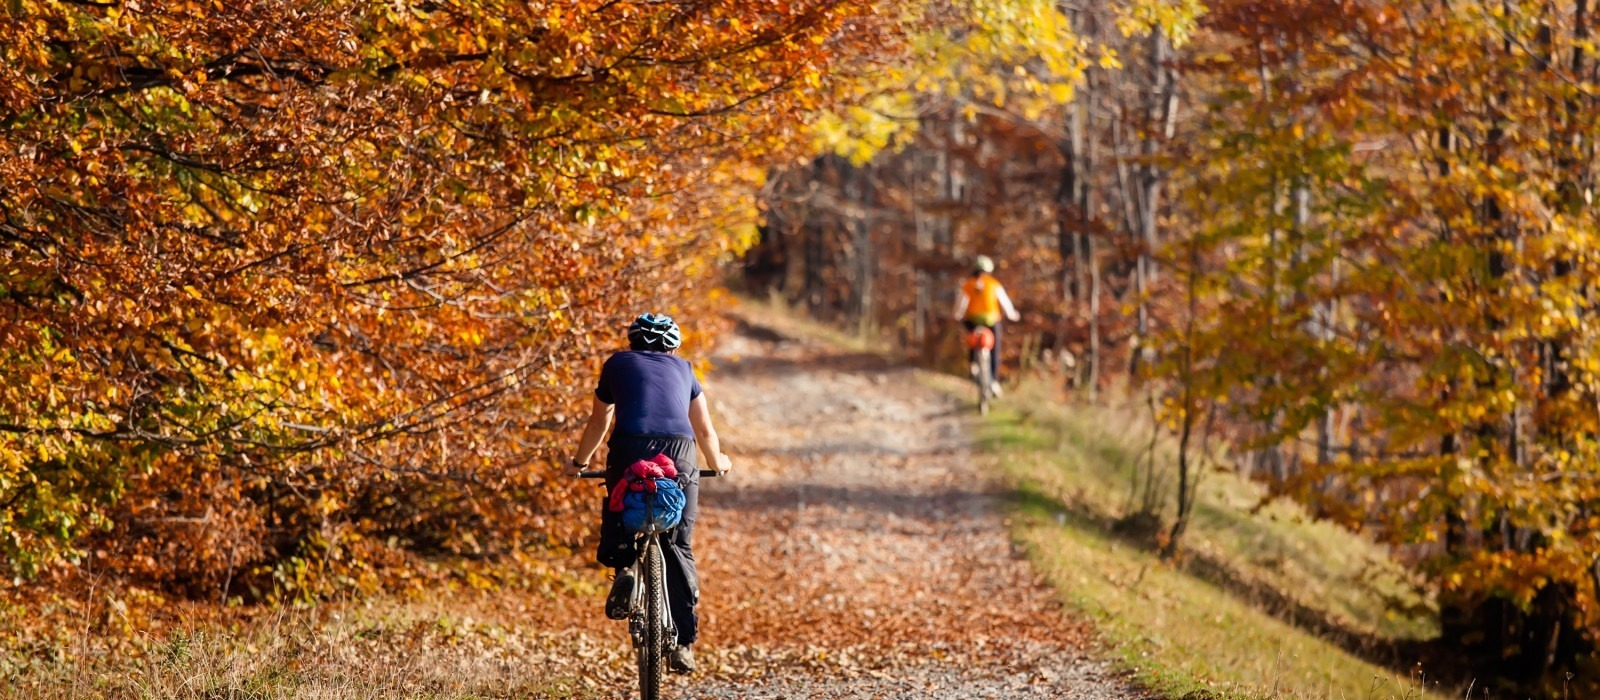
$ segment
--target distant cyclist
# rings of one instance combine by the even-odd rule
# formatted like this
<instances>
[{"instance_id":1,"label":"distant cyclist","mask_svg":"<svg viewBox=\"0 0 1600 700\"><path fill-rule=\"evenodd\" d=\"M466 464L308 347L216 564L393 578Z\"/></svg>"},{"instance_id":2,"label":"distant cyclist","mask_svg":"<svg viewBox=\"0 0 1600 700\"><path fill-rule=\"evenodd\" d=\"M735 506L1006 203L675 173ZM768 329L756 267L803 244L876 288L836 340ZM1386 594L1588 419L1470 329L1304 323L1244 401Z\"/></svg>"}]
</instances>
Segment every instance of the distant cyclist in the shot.
<instances>
[{"instance_id":1,"label":"distant cyclist","mask_svg":"<svg viewBox=\"0 0 1600 700\"><path fill-rule=\"evenodd\" d=\"M1002 312L1007 320L1017 322L1020 318L1003 286L993 275L994 263L988 256L976 256L970 275L963 282L957 305L955 318L970 332L979 327L988 327L994 335L994 344L990 359L992 388L995 395L1000 395L1000 349ZM976 350L969 350L969 371L975 378L978 374Z\"/></svg>"},{"instance_id":2,"label":"distant cyclist","mask_svg":"<svg viewBox=\"0 0 1600 700\"><path fill-rule=\"evenodd\" d=\"M678 633L677 649L668 661L675 672L688 674L696 668L690 648L697 636L698 585L691 543L698 505L698 467L695 453L697 444L706 461L721 472L730 469L730 459L722 453L704 393L689 363L675 354L683 339L678 325L667 315L649 313L639 316L628 328L630 350L614 353L603 366L588 421L570 469L573 473L587 468L606 433L614 426L608 445L606 484L608 494L631 464L665 454L674 461L687 500L680 524L664 539L667 566L665 573L672 618ZM618 513L602 508L600 541L597 558L600 564L617 569L606 607L607 617L624 620L628 615L633 588L638 584L630 568L637 556L633 537L625 528Z\"/></svg>"}]
</instances>

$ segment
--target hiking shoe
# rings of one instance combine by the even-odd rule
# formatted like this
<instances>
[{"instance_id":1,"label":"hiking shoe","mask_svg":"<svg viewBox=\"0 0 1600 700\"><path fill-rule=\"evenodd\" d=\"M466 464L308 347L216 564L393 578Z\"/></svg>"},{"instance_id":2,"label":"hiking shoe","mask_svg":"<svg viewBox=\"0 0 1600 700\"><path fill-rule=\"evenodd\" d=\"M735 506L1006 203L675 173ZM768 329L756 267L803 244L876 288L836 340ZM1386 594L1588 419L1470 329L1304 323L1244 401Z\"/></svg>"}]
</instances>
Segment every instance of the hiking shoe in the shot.
<instances>
[{"instance_id":1,"label":"hiking shoe","mask_svg":"<svg viewBox=\"0 0 1600 700\"><path fill-rule=\"evenodd\" d=\"M693 673L697 669L690 646L680 646L673 650L669 657L669 664L670 670L674 673L682 675Z\"/></svg>"},{"instance_id":2,"label":"hiking shoe","mask_svg":"<svg viewBox=\"0 0 1600 700\"><path fill-rule=\"evenodd\" d=\"M636 577L632 568L618 568L615 574L612 587L606 602L606 614L609 619L616 620L628 619L632 611L632 599L636 581Z\"/></svg>"}]
</instances>

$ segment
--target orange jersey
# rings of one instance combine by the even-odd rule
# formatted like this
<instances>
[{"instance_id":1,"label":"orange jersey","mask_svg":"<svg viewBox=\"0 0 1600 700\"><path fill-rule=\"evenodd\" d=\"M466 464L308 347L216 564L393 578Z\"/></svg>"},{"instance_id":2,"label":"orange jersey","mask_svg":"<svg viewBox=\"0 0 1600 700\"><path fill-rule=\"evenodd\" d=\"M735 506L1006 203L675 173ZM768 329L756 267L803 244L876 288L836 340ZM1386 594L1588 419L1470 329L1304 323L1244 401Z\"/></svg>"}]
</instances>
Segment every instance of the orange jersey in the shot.
<instances>
[{"instance_id":1,"label":"orange jersey","mask_svg":"<svg viewBox=\"0 0 1600 700\"><path fill-rule=\"evenodd\" d=\"M964 319L992 327L1001 320L1001 303L1002 285L992 276L986 273L975 277L969 277L964 283L962 289L967 301Z\"/></svg>"}]
</instances>

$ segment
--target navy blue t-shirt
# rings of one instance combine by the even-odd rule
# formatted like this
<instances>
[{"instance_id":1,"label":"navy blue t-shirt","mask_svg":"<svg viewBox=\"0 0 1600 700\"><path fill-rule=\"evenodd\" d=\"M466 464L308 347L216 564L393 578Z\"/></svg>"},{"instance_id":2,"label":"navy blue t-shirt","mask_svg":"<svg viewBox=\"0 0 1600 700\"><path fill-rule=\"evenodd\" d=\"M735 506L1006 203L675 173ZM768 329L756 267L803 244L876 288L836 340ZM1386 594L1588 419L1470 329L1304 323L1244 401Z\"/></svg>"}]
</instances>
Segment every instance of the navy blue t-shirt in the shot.
<instances>
[{"instance_id":1,"label":"navy blue t-shirt","mask_svg":"<svg viewBox=\"0 0 1600 700\"><path fill-rule=\"evenodd\" d=\"M648 435L693 437L693 431L688 416L688 408L691 401L703 392L689 362L669 353L646 351L623 351L615 354L607 360L601 372L595 396L601 401L615 406L615 435L631 436Z\"/></svg>"}]
</instances>

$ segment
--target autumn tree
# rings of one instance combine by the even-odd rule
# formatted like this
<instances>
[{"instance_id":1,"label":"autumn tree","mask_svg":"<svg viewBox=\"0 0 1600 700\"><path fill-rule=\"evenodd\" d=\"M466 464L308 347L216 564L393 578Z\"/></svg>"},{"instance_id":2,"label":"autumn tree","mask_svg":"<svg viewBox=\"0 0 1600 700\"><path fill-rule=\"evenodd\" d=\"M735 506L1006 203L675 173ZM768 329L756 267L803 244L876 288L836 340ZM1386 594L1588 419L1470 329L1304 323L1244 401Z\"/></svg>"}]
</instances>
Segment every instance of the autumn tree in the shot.
<instances>
[{"instance_id":1,"label":"autumn tree","mask_svg":"<svg viewBox=\"0 0 1600 700\"><path fill-rule=\"evenodd\" d=\"M828 75L836 62L896 51L899 26L870 2L703 0L687 2L132 2L78 3L20 0L0 15L0 538L10 574L59 574L83 566L203 597L313 596L332 587L377 585L381 572L416 552L495 557L575 539L587 526L551 467L597 360L618 340L627 315L648 307L685 315L693 345L705 339L707 290L718 259L749 244L756 220L753 195L768 164L796 152L795 127L838 92Z\"/></svg>"},{"instance_id":2,"label":"autumn tree","mask_svg":"<svg viewBox=\"0 0 1600 700\"><path fill-rule=\"evenodd\" d=\"M1582 670L1595 645L1596 616L1595 423L1592 358L1593 214L1585 202L1593 181L1593 120L1584 116L1593 73L1587 3L1444 3L1393 7L1361 3L1216 4L1210 17L1217 43L1194 68L1216 79L1209 115L1187 142L1196 184L1192 238L1206 247L1197 268L1215 310L1202 320L1201 346L1218 351L1210 399L1227 404L1248 445L1284 451L1287 461L1272 475L1279 492L1307 501L1320 513L1389 541L1428 574L1440 596L1443 638L1472 665L1532 689Z\"/></svg>"}]
</instances>

